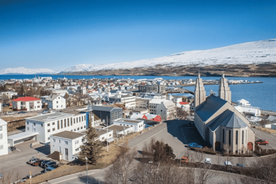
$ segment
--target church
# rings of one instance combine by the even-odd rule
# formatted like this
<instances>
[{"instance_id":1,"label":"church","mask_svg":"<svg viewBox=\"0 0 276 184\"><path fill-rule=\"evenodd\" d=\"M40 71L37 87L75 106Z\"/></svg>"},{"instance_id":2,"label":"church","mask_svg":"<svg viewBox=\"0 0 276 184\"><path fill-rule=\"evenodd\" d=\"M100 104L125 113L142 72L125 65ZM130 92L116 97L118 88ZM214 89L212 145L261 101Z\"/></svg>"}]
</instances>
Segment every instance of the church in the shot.
<instances>
[{"instance_id":1,"label":"church","mask_svg":"<svg viewBox=\"0 0 276 184\"><path fill-rule=\"evenodd\" d=\"M194 101L195 113L194 122L195 126L203 139L211 144L214 150L220 151L225 150L232 154L240 154L245 153L249 150L250 151L254 151L255 138L255 134L250 125L248 120L239 112L231 105L231 92L227 80L223 75L219 82L219 89L218 96L213 95L215 94L210 94L210 96L206 97L206 93L200 74L198 74L194 94Z\"/></svg>"}]
</instances>

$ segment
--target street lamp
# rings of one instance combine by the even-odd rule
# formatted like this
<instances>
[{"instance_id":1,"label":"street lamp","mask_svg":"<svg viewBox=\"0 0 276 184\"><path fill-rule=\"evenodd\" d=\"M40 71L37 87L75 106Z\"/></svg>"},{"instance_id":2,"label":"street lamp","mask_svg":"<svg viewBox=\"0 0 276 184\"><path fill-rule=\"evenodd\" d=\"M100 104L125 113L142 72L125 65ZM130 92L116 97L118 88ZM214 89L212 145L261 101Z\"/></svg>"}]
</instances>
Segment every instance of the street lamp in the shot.
<instances>
[{"instance_id":1,"label":"street lamp","mask_svg":"<svg viewBox=\"0 0 276 184\"><path fill-rule=\"evenodd\" d=\"M87 157L85 157L86 163L86 176L87 182L86 183L88 184L88 168L87 161Z\"/></svg>"}]
</instances>

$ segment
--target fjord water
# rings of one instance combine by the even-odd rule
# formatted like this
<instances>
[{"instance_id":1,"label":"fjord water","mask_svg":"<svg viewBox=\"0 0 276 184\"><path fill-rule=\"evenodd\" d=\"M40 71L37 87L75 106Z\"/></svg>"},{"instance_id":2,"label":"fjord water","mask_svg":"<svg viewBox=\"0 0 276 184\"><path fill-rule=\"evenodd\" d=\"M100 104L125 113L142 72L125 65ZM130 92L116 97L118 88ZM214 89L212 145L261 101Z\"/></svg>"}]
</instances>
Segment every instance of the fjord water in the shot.
<instances>
[{"instance_id":1,"label":"fjord water","mask_svg":"<svg viewBox=\"0 0 276 184\"><path fill-rule=\"evenodd\" d=\"M261 109L266 110L276 111L276 78L274 77L225 77L229 80L240 80L257 81L261 81L264 83L247 84L229 85L232 92L232 101L236 102L240 99L245 99L250 102L252 106L260 107ZM127 78L134 79L147 79L162 78L168 80L172 80L195 79L198 77L196 76L94 76L72 75L38 75L44 77L51 77L54 79L62 78L65 77L69 79L81 79L104 78L117 78L122 79L120 78L129 79ZM0 75L0 80L15 79L30 79L35 77L35 75ZM218 94L218 85L205 85L205 89L208 96L210 92L212 90ZM218 79L221 77L201 77L205 80L213 80ZM189 90L194 92L194 86L183 87Z\"/></svg>"}]
</instances>

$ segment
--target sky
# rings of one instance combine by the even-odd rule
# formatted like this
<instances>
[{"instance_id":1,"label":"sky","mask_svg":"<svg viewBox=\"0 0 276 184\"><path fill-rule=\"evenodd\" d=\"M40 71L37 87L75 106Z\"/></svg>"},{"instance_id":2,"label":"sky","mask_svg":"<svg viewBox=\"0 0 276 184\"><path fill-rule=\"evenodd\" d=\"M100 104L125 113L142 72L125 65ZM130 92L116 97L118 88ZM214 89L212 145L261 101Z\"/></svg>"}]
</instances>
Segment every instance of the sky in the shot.
<instances>
[{"instance_id":1,"label":"sky","mask_svg":"<svg viewBox=\"0 0 276 184\"><path fill-rule=\"evenodd\" d=\"M47 68L60 71L78 64L101 64L123 62L160 57L184 51L210 49L235 44L272 38L276 38L276 0L218 0L214 1L208 0L201 1L191 0L90 0L0 0L0 69L21 67L32 68Z\"/></svg>"}]
</instances>

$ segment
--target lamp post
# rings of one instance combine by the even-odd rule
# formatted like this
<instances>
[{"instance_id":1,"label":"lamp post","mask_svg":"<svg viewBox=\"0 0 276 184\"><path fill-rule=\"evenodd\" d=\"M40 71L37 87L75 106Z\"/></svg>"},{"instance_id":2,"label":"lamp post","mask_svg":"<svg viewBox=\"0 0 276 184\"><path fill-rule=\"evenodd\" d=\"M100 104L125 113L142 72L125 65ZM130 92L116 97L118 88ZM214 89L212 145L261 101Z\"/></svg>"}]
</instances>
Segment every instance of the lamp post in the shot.
<instances>
[{"instance_id":1,"label":"lamp post","mask_svg":"<svg viewBox=\"0 0 276 184\"><path fill-rule=\"evenodd\" d=\"M86 163L86 181L87 179L86 183L88 184L88 168L87 161L87 157L85 157Z\"/></svg>"}]
</instances>

